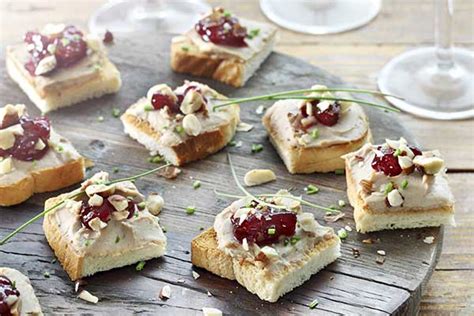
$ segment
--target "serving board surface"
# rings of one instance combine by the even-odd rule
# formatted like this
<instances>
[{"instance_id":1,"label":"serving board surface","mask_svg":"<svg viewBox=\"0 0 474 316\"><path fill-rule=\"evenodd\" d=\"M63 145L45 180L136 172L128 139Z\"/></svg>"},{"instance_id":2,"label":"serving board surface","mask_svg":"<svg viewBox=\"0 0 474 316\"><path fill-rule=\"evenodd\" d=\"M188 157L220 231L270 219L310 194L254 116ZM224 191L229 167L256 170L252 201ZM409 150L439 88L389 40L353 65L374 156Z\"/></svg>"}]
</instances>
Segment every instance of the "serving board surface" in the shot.
<instances>
[{"instance_id":1,"label":"serving board surface","mask_svg":"<svg viewBox=\"0 0 474 316\"><path fill-rule=\"evenodd\" d=\"M433 270L441 250L443 230L438 228L390 231L367 234L356 233L351 209L346 196L345 177L332 174L290 175L268 140L259 115L254 112L259 104L271 105L265 102L241 105L241 120L256 126L249 133L237 133L236 138L244 144L240 147L229 147L204 160L186 165L178 179L169 180L151 175L136 182L142 193L160 192L165 200L165 207L160 216L161 222L167 230L168 246L166 257L148 261L140 273L132 266L101 273L87 279L86 289L101 299L97 306L77 299L73 284L54 257L42 231L41 220L33 224L5 245L0 247L0 266L16 268L30 277L45 313L88 313L199 314L202 307L215 307L231 315L340 314L411 314L416 312L423 287ZM190 261L190 241L204 229L211 226L215 215L233 201L219 198L213 193L214 189L231 193L240 194L233 180L226 157L227 152L232 154L237 173L242 178L246 171L255 168L271 168L277 175L277 181L252 189L253 193L272 193L282 188L291 188L294 194L301 194L309 201L328 206L343 200L349 205L343 208L346 217L334 223L324 223L324 211L306 208L306 212L313 212L320 223L339 229L348 225L354 229L342 244L342 257L295 290L281 298L277 303L266 303L247 291L236 282L220 278L204 270L193 267ZM99 170L109 171L114 179L136 174L157 166L147 162L148 153L141 145L124 135L120 120L112 116L112 108L124 110L139 98L145 95L149 87L157 83L166 83L172 86L180 85L186 79L196 79L231 97L249 96L292 89L301 89L319 82L331 86L347 86L341 80L318 68L286 55L273 53L253 78L242 89L235 89L213 81L173 73L169 67L169 37L146 37L142 35L132 38L118 38L110 50L110 57L122 73L123 86L119 93L79 104L48 114L55 129L73 143L80 153L94 161L95 165L88 173L88 177ZM73 187L59 192L36 195L24 203L10 208L0 208L0 237L4 235L42 210L43 203L47 198L70 191ZM397 115L366 107L375 141L403 136L415 143L413 138L397 119ZM0 85L1 103L25 103L31 115L39 115L39 111L6 74L3 52L0 61L1 80ZM171 285L172 297L165 302L158 298L159 290L166 284ZM311 182L320 188L319 194L307 196L302 189ZM385 264L376 264L377 250L384 250L387 254ZM264 151L251 155L251 145L255 143L264 144ZM185 208L192 205L198 209L194 215L186 215ZM317 308L311 311L307 306L314 298L320 302ZM194 179L202 181L201 188L194 190L192 184ZM434 244L423 243L423 237L434 236ZM352 247L360 250L360 257L354 258ZM192 275L192 269L202 275L196 281ZM376 242L371 244L363 243L368 237ZM114 167L119 168L117 173L111 173ZM105 121L99 122L98 116L103 116Z\"/></svg>"}]
</instances>

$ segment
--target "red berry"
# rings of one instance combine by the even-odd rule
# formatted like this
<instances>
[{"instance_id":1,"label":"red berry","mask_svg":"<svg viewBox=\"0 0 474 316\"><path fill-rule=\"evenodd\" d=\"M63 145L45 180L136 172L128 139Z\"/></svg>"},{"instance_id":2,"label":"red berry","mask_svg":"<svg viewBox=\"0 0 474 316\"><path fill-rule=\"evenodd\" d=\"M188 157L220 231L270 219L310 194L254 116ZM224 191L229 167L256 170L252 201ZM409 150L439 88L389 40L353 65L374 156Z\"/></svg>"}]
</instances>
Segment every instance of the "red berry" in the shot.
<instances>
[{"instance_id":1,"label":"red berry","mask_svg":"<svg viewBox=\"0 0 474 316\"><path fill-rule=\"evenodd\" d=\"M212 16L200 20L195 26L196 32L201 35L201 36L204 41L222 45L237 47L247 47L245 40L247 36L247 32L246 28L241 26L237 18L223 15L218 17Z\"/></svg>"},{"instance_id":2,"label":"red berry","mask_svg":"<svg viewBox=\"0 0 474 316\"><path fill-rule=\"evenodd\" d=\"M398 157L394 156L394 150L391 148L383 148L380 146L376 149L382 151L382 155L376 155L373 160L371 164L372 168L377 171L383 173L388 176L396 176L402 173L402 169L398 162Z\"/></svg>"},{"instance_id":3,"label":"red berry","mask_svg":"<svg viewBox=\"0 0 474 316\"><path fill-rule=\"evenodd\" d=\"M171 112L174 113L178 113L180 112L178 104L175 101L171 96L166 95L159 93L155 93L152 97L152 102L151 100L152 105L155 110L159 110L165 107L168 107Z\"/></svg>"},{"instance_id":4,"label":"red berry","mask_svg":"<svg viewBox=\"0 0 474 316\"><path fill-rule=\"evenodd\" d=\"M313 104L313 108L317 109L316 110L315 116L318 122L324 125L328 126L332 126L336 124L338 122L340 110L340 104L336 102L331 104L328 108L323 111L321 111L319 107Z\"/></svg>"},{"instance_id":5,"label":"red berry","mask_svg":"<svg viewBox=\"0 0 474 316\"><path fill-rule=\"evenodd\" d=\"M114 39L113 34L108 30L107 30L104 35L103 42L107 44L112 43Z\"/></svg>"},{"instance_id":6,"label":"red berry","mask_svg":"<svg viewBox=\"0 0 474 316\"><path fill-rule=\"evenodd\" d=\"M10 316L11 314L10 306L8 304L6 300L8 296L15 296L19 297L20 293L17 288L15 288L11 280L5 276L0 276L0 315Z\"/></svg>"},{"instance_id":7,"label":"red berry","mask_svg":"<svg viewBox=\"0 0 474 316\"><path fill-rule=\"evenodd\" d=\"M95 218L99 218L102 222L106 223L110 221L112 213L116 211L112 204L108 200L105 196L102 205L98 206L92 206L87 203L83 201L80 214L81 223L87 228L91 229L90 225L90 221L91 221ZM129 200L127 209L129 213L127 218L129 219L134 216L134 215L138 210L137 204L133 201Z\"/></svg>"}]
</instances>

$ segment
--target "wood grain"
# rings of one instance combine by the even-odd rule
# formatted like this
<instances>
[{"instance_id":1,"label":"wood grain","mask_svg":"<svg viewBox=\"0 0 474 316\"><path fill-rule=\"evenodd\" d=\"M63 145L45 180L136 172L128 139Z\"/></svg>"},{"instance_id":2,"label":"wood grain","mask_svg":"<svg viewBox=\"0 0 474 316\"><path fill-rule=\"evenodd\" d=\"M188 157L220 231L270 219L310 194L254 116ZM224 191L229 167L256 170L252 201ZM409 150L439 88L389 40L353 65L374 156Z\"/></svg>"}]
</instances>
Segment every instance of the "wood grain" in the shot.
<instances>
[{"instance_id":1,"label":"wood grain","mask_svg":"<svg viewBox=\"0 0 474 316\"><path fill-rule=\"evenodd\" d=\"M284 31L277 45L277 50L303 59L330 71L346 81L359 87L376 88L376 75L384 64L399 53L418 45L431 45L433 41L433 0L384 0L381 14L370 24L357 30L341 34L322 36L313 36ZM422 300L420 315L473 314L465 300L473 295L473 284L468 282L468 273L473 270L474 252L471 236L474 228L472 195L468 189L474 186L472 173L455 173L450 175L452 187L457 200L456 220L459 227L446 229L444 248L438 266ZM105 1L101 0L74 1L66 0L0 0L0 43L4 45L17 41L26 30L40 27L46 23L67 21L84 27L90 15ZM403 125L416 136L417 140L427 148L439 148L447 158L449 169L457 171L474 171L474 121L439 122L415 118L408 115L402 115ZM456 44L470 49L474 49L474 3L470 0L456 0L455 5L455 13L454 40ZM229 1L213 0L211 4L229 7L236 13L266 21L255 0ZM4 103L17 101L2 92L0 99ZM95 142L93 151L99 154L101 150L100 143ZM5 72L0 79L1 83L9 81ZM132 151L140 147L126 144L127 148ZM30 214L25 214L19 221L27 219ZM450 279L460 281L449 283ZM120 159L114 160L120 165ZM15 216L21 215L18 211Z\"/></svg>"}]
</instances>

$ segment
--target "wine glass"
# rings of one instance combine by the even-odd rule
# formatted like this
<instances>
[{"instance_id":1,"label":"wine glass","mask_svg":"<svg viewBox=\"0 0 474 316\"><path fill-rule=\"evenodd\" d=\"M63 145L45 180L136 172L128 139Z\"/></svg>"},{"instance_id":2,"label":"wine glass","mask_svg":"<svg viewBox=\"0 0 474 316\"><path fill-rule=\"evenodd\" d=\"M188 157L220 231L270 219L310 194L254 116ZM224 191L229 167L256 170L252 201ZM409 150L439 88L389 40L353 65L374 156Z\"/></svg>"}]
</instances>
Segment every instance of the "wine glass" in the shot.
<instances>
[{"instance_id":1,"label":"wine glass","mask_svg":"<svg viewBox=\"0 0 474 316\"><path fill-rule=\"evenodd\" d=\"M356 28L366 24L376 17L381 8L381 0L294 0L290 1L284 0L260 0L260 5L261 9L266 16L275 23L288 29L299 32L319 35L324 34L338 33Z\"/></svg>"},{"instance_id":2,"label":"wine glass","mask_svg":"<svg viewBox=\"0 0 474 316\"><path fill-rule=\"evenodd\" d=\"M452 0L435 0L435 47L418 48L406 52L389 61L380 72L378 79L378 85L381 92L398 96L404 99L390 97L385 98L392 104L405 111L421 117L444 120L460 119L474 117L474 53L464 49L452 47L452 29L453 7Z\"/></svg>"},{"instance_id":3,"label":"wine glass","mask_svg":"<svg viewBox=\"0 0 474 316\"><path fill-rule=\"evenodd\" d=\"M190 29L203 13L210 12L211 8L204 0L110 0L95 12L89 21L89 28L92 33L100 33L106 30L119 33L128 33L142 31L160 33L182 33Z\"/></svg>"}]
</instances>

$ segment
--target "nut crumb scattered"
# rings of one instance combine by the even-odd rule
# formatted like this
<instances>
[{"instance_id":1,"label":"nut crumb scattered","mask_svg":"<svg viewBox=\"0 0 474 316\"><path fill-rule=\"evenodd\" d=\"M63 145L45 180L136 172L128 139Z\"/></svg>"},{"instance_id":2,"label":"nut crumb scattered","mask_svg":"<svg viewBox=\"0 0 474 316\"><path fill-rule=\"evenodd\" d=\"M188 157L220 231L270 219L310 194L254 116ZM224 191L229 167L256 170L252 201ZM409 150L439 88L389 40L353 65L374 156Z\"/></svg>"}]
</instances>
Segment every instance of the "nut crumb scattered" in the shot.
<instances>
[{"instance_id":1,"label":"nut crumb scattered","mask_svg":"<svg viewBox=\"0 0 474 316\"><path fill-rule=\"evenodd\" d=\"M198 272L192 271L193 278L196 280L200 277L200 274L196 273Z\"/></svg>"},{"instance_id":2,"label":"nut crumb scattered","mask_svg":"<svg viewBox=\"0 0 474 316\"><path fill-rule=\"evenodd\" d=\"M161 176L167 179L174 179L183 171L179 168L174 166L168 166L158 171L156 175Z\"/></svg>"},{"instance_id":3,"label":"nut crumb scattered","mask_svg":"<svg viewBox=\"0 0 474 316\"><path fill-rule=\"evenodd\" d=\"M221 310L214 308L204 307L202 308L203 314L205 316L222 316L223 314Z\"/></svg>"},{"instance_id":4,"label":"nut crumb scattered","mask_svg":"<svg viewBox=\"0 0 474 316\"><path fill-rule=\"evenodd\" d=\"M378 254L382 256L386 256L386 252L383 250L377 250L377 254Z\"/></svg>"},{"instance_id":5,"label":"nut crumb scattered","mask_svg":"<svg viewBox=\"0 0 474 316\"><path fill-rule=\"evenodd\" d=\"M335 222L341 219L345 216L345 213L338 213L340 214L332 215L326 215L324 216L324 220L327 222Z\"/></svg>"},{"instance_id":6,"label":"nut crumb scattered","mask_svg":"<svg viewBox=\"0 0 474 316\"><path fill-rule=\"evenodd\" d=\"M212 297L213 296L211 292L209 291L207 291L207 295L208 297Z\"/></svg>"},{"instance_id":7,"label":"nut crumb scattered","mask_svg":"<svg viewBox=\"0 0 474 316\"><path fill-rule=\"evenodd\" d=\"M236 130L236 131L241 132L248 132L253 129L254 126L250 124L243 122L241 122L237 125Z\"/></svg>"},{"instance_id":8,"label":"nut crumb scattered","mask_svg":"<svg viewBox=\"0 0 474 316\"><path fill-rule=\"evenodd\" d=\"M177 283L185 283L185 280L183 279L179 279L178 278Z\"/></svg>"},{"instance_id":9,"label":"nut crumb scattered","mask_svg":"<svg viewBox=\"0 0 474 316\"><path fill-rule=\"evenodd\" d=\"M352 253L354 257L354 258L358 258L360 256L360 252L359 249L355 248L352 248Z\"/></svg>"},{"instance_id":10,"label":"nut crumb scattered","mask_svg":"<svg viewBox=\"0 0 474 316\"><path fill-rule=\"evenodd\" d=\"M88 302L95 304L99 301L98 297L97 297L93 295L89 292L86 290L82 290L78 296L78 298L79 298Z\"/></svg>"},{"instance_id":11,"label":"nut crumb scattered","mask_svg":"<svg viewBox=\"0 0 474 316\"><path fill-rule=\"evenodd\" d=\"M381 264L380 265L384 264L385 260L385 257L383 256L377 256L376 260L375 260L377 264Z\"/></svg>"},{"instance_id":12,"label":"nut crumb scattered","mask_svg":"<svg viewBox=\"0 0 474 316\"><path fill-rule=\"evenodd\" d=\"M375 242L370 238L362 240L362 243L367 244L372 244Z\"/></svg>"},{"instance_id":13,"label":"nut crumb scattered","mask_svg":"<svg viewBox=\"0 0 474 316\"><path fill-rule=\"evenodd\" d=\"M159 298L162 300L166 300L170 298L171 296L171 287L168 285L164 285L159 294Z\"/></svg>"},{"instance_id":14,"label":"nut crumb scattered","mask_svg":"<svg viewBox=\"0 0 474 316\"><path fill-rule=\"evenodd\" d=\"M432 244L434 241L434 237L432 236L427 236L429 237L425 237L423 240L424 243L428 244Z\"/></svg>"},{"instance_id":15,"label":"nut crumb scattered","mask_svg":"<svg viewBox=\"0 0 474 316\"><path fill-rule=\"evenodd\" d=\"M75 286L74 287L75 293L78 293L81 288L82 287L87 284L87 282L81 279L80 279L75 282Z\"/></svg>"},{"instance_id":16,"label":"nut crumb scattered","mask_svg":"<svg viewBox=\"0 0 474 316\"><path fill-rule=\"evenodd\" d=\"M352 228L350 226L346 225L345 228L347 231L352 232Z\"/></svg>"}]
</instances>

